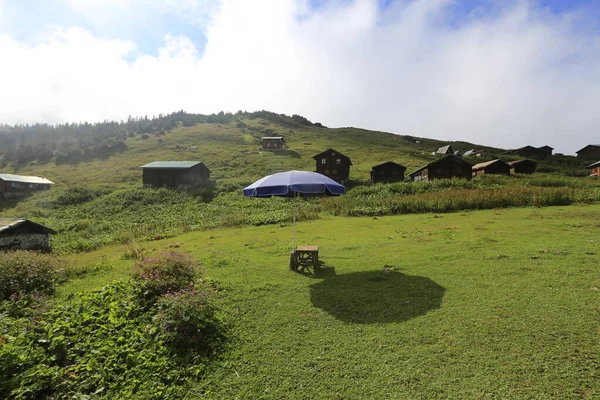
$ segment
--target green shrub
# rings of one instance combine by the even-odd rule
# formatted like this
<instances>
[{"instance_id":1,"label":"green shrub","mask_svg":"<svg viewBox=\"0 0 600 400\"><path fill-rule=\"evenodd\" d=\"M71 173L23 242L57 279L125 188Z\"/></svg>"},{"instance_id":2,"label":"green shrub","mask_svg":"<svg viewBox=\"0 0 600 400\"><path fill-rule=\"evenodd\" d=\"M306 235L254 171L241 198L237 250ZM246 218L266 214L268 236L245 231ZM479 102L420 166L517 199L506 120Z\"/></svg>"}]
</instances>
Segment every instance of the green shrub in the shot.
<instances>
[{"instance_id":1,"label":"green shrub","mask_svg":"<svg viewBox=\"0 0 600 400\"><path fill-rule=\"evenodd\" d=\"M16 293L30 293L34 292L43 293L52 293L59 278L58 261L54 256L28 251L19 251L0 253L0 300L8 299L12 295Z\"/></svg>"},{"instance_id":2,"label":"green shrub","mask_svg":"<svg viewBox=\"0 0 600 400\"><path fill-rule=\"evenodd\" d=\"M174 251L160 253L154 256L149 256L137 261L133 268L134 278L143 284L145 288L151 295L158 296L171 292L176 292L191 287L200 275L200 265L196 259L183 253Z\"/></svg>"},{"instance_id":3,"label":"green shrub","mask_svg":"<svg viewBox=\"0 0 600 400\"><path fill-rule=\"evenodd\" d=\"M209 355L215 350L221 340L221 325L217 316L217 293L212 287L201 283L174 293L167 293L158 299L157 303L159 311L155 317L154 322L163 335L164 339L177 354L184 354L191 349L198 354Z\"/></svg>"},{"instance_id":4,"label":"green shrub","mask_svg":"<svg viewBox=\"0 0 600 400\"><path fill-rule=\"evenodd\" d=\"M105 287L99 291L85 294L70 300L57 303L47 312L38 318L0 318L0 398L128 398L150 399L181 398L185 396L185 384L188 379L197 377L203 372L206 359L192 354L183 365L173 357L170 347L160 339L160 333L154 326L152 322L154 306L144 299L142 286L129 283L117 283Z\"/></svg>"}]
</instances>

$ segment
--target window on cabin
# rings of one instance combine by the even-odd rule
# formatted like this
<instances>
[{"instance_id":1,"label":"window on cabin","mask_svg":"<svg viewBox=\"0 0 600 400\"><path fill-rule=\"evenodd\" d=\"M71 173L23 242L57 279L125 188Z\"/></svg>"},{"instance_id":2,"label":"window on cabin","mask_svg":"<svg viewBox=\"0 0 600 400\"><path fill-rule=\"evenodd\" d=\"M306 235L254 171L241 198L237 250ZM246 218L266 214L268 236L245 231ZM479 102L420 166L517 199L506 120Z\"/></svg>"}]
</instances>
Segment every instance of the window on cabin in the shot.
<instances>
[{"instance_id":1,"label":"window on cabin","mask_svg":"<svg viewBox=\"0 0 600 400\"><path fill-rule=\"evenodd\" d=\"M336 159L336 164L340 165L341 163L341 159L339 158Z\"/></svg>"},{"instance_id":2,"label":"window on cabin","mask_svg":"<svg viewBox=\"0 0 600 400\"><path fill-rule=\"evenodd\" d=\"M321 164L326 164L326 158L322 158L321 160Z\"/></svg>"},{"instance_id":3,"label":"window on cabin","mask_svg":"<svg viewBox=\"0 0 600 400\"><path fill-rule=\"evenodd\" d=\"M31 183L28 185L29 189L33 189L35 187L33 183Z\"/></svg>"}]
</instances>

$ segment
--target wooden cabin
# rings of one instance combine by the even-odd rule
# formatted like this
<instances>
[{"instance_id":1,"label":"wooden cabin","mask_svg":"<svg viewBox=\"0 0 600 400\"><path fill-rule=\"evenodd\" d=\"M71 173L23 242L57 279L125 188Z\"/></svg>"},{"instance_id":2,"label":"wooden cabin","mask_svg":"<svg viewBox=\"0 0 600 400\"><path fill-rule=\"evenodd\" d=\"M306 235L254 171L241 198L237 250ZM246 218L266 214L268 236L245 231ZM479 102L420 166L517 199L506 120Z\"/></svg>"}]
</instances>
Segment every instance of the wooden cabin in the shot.
<instances>
[{"instance_id":1,"label":"wooden cabin","mask_svg":"<svg viewBox=\"0 0 600 400\"><path fill-rule=\"evenodd\" d=\"M510 155L517 155L523 157L530 157L540 159L547 157L551 152L551 150L549 154L547 149L538 148L531 146L525 146L518 149L509 150L501 154ZM549 147L548 145L543 147Z\"/></svg>"},{"instance_id":2,"label":"wooden cabin","mask_svg":"<svg viewBox=\"0 0 600 400\"><path fill-rule=\"evenodd\" d=\"M577 157L587 159L596 159L600 158L600 144L591 144L586 146L580 150L576 152L577 156Z\"/></svg>"},{"instance_id":3,"label":"wooden cabin","mask_svg":"<svg viewBox=\"0 0 600 400\"><path fill-rule=\"evenodd\" d=\"M454 154L454 152L451 146L452 145L447 145L438 149L436 153L437 154L447 155Z\"/></svg>"},{"instance_id":4,"label":"wooden cabin","mask_svg":"<svg viewBox=\"0 0 600 400\"><path fill-rule=\"evenodd\" d=\"M157 161L145 165L141 167L143 171L143 186L149 188L158 188L162 187L173 188L187 188L201 185L209 181L211 171L205 166L203 162L197 161Z\"/></svg>"},{"instance_id":5,"label":"wooden cabin","mask_svg":"<svg viewBox=\"0 0 600 400\"><path fill-rule=\"evenodd\" d=\"M536 163L530 160L524 159L525 160L520 160L508 162L511 168L511 174L533 174L536 169Z\"/></svg>"},{"instance_id":6,"label":"wooden cabin","mask_svg":"<svg viewBox=\"0 0 600 400\"><path fill-rule=\"evenodd\" d=\"M316 172L320 173L343 185L349 180L350 167L352 163L349 157L330 148L312 157L316 162Z\"/></svg>"},{"instance_id":7,"label":"wooden cabin","mask_svg":"<svg viewBox=\"0 0 600 400\"><path fill-rule=\"evenodd\" d=\"M0 251L13 250L27 250L50 251L49 234L55 234L55 231L42 225L23 218L18 219L0 219Z\"/></svg>"},{"instance_id":8,"label":"wooden cabin","mask_svg":"<svg viewBox=\"0 0 600 400\"><path fill-rule=\"evenodd\" d=\"M600 161L597 162L587 166L587 168L591 169L590 177L591 176L596 177L596 178L600 177Z\"/></svg>"},{"instance_id":9,"label":"wooden cabin","mask_svg":"<svg viewBox=\"0 0 600 400\"><path fill-rule=\"evenodd\" d=\"M547 145L544 146L540 147L539 148L539 149L544 151L548 154L546 155L552 155L553 153L554 148L551 147Z\"/></svg>"},{"instance_id":10,"label":"wooden cabin","mask_svg":"<svg viewBox=\"0 0 600 400\"><path fill-rule=\"evenodd\" d=\"M283 150L283 149L285 145L285 139L282 137L262 137L261 140L263 150Z\"/></svg>"},{"instance_id":11,"label":"wooden cabin","mask_svg":"<svg viewBox=\"0 0 600 400\"><path fill-rule=\"evenodd\" d=\"M54 183L45 178L34 176L26 176L7 174L0 174L0 200L3 200L7 198L23 196L39 191L48 190Z\"/></svg>"},{"instance_id":12,"label":"wooden cabin","mask_svg":"<svg viewBox=\"0 0 600 400\"><path fill-rule=\"evenodd\" d=\"M413 172L409 176L411 181L415 182L422 181L428 181L436 179L464 178L470 180L472 177L472 170L473 164L453 155L449 155L445 157L424 166Z\"/></svg>"},{"instance_id":13,"label":"wooden cabin","mask_svg":"<svg viewBox=\"0 0 600 400\"><path fill-rule=\"evenodd\" d=\"M370 175L372 183L383 183L402 182L404 179L404 174L406 170L406 167L391 161L386 162L372 167Z\"/></svg>"},{"instance_id":14,"label":"wooden cabin","mask_svg":"<svg viewBox=\"0 0 600 400\"><path fill-rule=\"evenodd\" d=\"M511 166L507 163L499 159L486 162L477 164L472 167L472 176L474 177L478 175L489 174L499 174L510 175L511 171Z\"/></svg>"}]
</instances>

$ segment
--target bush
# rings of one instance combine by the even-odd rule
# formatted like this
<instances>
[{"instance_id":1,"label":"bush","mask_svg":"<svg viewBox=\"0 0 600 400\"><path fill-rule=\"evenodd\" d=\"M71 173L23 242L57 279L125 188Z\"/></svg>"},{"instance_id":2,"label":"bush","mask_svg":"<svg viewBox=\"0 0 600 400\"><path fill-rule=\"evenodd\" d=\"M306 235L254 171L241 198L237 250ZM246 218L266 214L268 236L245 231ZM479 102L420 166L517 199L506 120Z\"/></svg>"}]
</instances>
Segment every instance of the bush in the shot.
<instances>
[{"instance_id":1,"label":"bush","mask_svg":"<svg viewBox=\"0 0 600 400\"><path fill-rule=\"evenodd\" d=\"M191 287L200 275L200 267L197 260L192 257L180 252L170 251L172 252L162 252L155 256L146 257L136 262L134 266L134 278L142 283L145 288L151 295L158 296L171 292L177 292L183 289Z\"/></svg>"},{"instance_id":2,"label":"bush","mask_svg":"<svg viewBox=\"0 0 600 400\"><path fill-rule=\"evenodd\" d=\"M212 287L201 283L174 293L168 293L158 299L157 303L159 311L153 320L157 327L163 334L164 339L176 353L183 354L189 350L194 350L195 354L209 355L215 350L221 340L221 325L216 315L217 309L216 304L217 296L216 292Z\"/></svg>"},{"instance_id":3,"label":"bush","mask_svg":"<svg viewBox=\"0 0 600 400\"><path fill-rule=\"evenodd\" d=\"M55 257L30 251L19 251L0 253L0 300L8 299L12 295L16 293L30 293L34 292L43 293L52 293L59 278L58 261Z\"/></svg>"},{"instance_id":4,"label":"bush","mask_svg":"<svg viewBox=\"0 0 600 400\"><path fill-rule=\"evenodd\" d=\"M155 337L160 333L152 325L152 307L143 299L141 286L128 283L117 283L105 287L100 291L80 295L70 300L57 303L47 312L36 318L0 318L0 355L0 398L138 398L143 399L184 398L186 381L198 377L204 369L204 359L192 355L186 364L180 364L172 356L168 345Z\"/></svg>"}]
</instances>

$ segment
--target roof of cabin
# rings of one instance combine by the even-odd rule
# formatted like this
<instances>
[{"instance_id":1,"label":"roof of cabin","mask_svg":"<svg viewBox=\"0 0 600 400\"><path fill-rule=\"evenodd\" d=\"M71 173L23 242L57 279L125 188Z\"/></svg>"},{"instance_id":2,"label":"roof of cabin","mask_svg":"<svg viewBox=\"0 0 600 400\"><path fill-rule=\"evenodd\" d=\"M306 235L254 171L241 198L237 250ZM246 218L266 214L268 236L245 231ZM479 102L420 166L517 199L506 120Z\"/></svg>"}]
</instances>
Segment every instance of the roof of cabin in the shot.
<instances>
[{"instance_id":1,"label":"roof of cabin","mask_svg":"<svg viewBox=\"0 0 600 400\"><path fill-rule=\"evenodd\" d=\"M472 167L474 165L473 164L463 159L452 154L442 158L425 165L409 174L410 175L412 175L416 173L421 171L426 168L434 165L448 159L453 159L458 160L461 164L466 164Z\"/></svg>"},{"instance_id":2,"label":"roof of cabin","mask_svg":"<svg viewBox=\"0 0 600 400\"><path fill-rule=\"evenodd\" d=\"M28 183L47 184L55 184L51 181L42 177L32 176L25 176L9 174L0 174L0 179L5 181L16 182Z\"/></svg>"},{"instance_id":3,"label":"roof of cabin","mask_svg":"<svg viewBox=\"0 0 600 400\"><path fill-rule=\"evenodd\" d=\"M586 168L593 168L597 166L600 166L600 161L596 162L587 166Z\"/></svg>"},{"instance_id":4,"label":"roof of cabin","mask_svg":"<svg viewBox=\"0 0 600 400\"><path fill-rule=\"evenodd\" d=\"M472 168L475 170L477 170L485 168L490 165L498 162L502 163L507 164L507 163L499 159L494 159L496 160L493 160L481 163L475 164Z\"/></svg>"},{"instance_id":5,"label":"roof of cabin","mask_svg":"<svg viewBox=\"0 0 600 400\"><path fill-rule=\"evenodd\" d=\"M173 168L186 169L203 163L200 161L156 161L142 166L139 168Z\"/></svg>"},{"instance_id":6,"label":"roof of cabin","mask_svg":"<svg viewBox=\"0 0 600 400\"><path fill-rule=\"evenodd\" d=\"M277 137L262 137L261 140L285 140L284 137L280 137L281 136Z\"/></svg>"},{"instance_id":7,"label":"roof of cabin","mask_svg":"<svg viewBox=\"0 0 600 400\"><path fill-rule=\"evenodd\" d=\"M7 233L21 225L28 224L36 228L43 233L54 234L57 232L52 229L24 218L15 219L5 218L0 218L0 233Z\"/></svg>"},{"instance_id":8,"label":"roof of cabin","mask_svg":"<svg viewBox=\"0 0 600 400\"><path fill-rule=\"evenodd\" d=\"M389 161L373 166L372 169L373 170L377 168L382 167L388 165L392 165L400 168L404 170L406 170L406 167L402 165L392 161Z\"/></svg>"},{"instance_id":9,"label":"roof of cabin","mask_svg":"<svg viewBox=\"0 0 600 400\"><path fill-rule=\"evenodd\" d=\"M512 166L513 165L523 163L525 162L530 163L536 164L537 163L533 161L528 159L523 159L521 160L511 161L507 163Z\"/></svg>"},{"instance_id":10,"label":"roof of cabin","mask_svg":"<svg viewBox=\"0 0 600 400\"><path fill-rule=\"evenodd\" d=\"M347 156L331 148L330 148L326 150L313 156L314 157L311 158L316 159L324 155L329 155L329 153L333 153L342 157L343 158L347 159L350 165L353 165L351 161L350 157Z\"/></svg>"},{"instance_id":11,"label":"roof of cabin","mask_svg":"<svg viewBox=\"0 0 600 400\"><path fill-rule=\"evenodd\" d=\"M583 148L576 152L577 153L578 153L588 148L589 147L600 147L600 144L589 144L587 145Z\"/></svg>"},{"instance_id":12,"label":"roof of cabin","mask_svg":"<svg viewBox=\"0 0 600 400\"><path fill-rule=\"evenodd\" d=\"M442 154L446 154L449 150L451 147L451 145L445 145L447 146L440 147L437 151L437 153Z\"/></svg>"}]
</instances>

